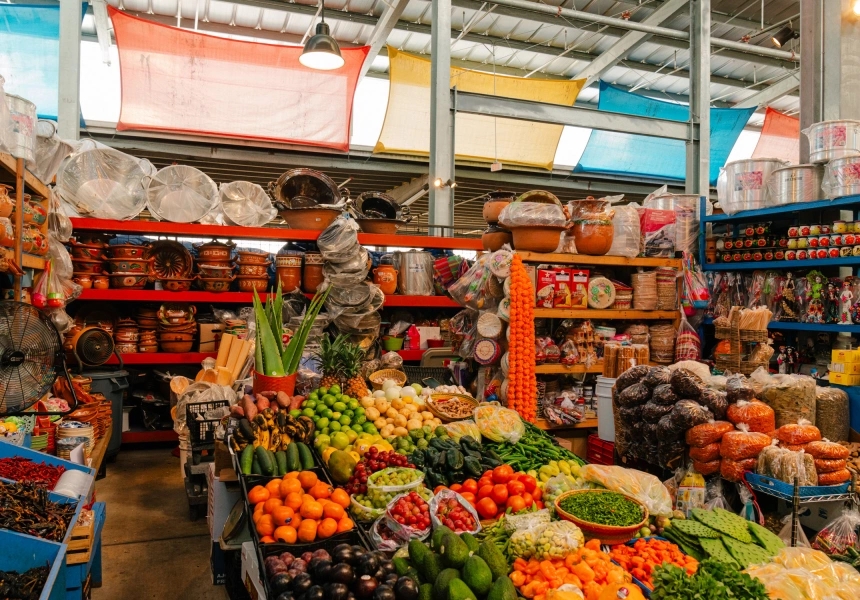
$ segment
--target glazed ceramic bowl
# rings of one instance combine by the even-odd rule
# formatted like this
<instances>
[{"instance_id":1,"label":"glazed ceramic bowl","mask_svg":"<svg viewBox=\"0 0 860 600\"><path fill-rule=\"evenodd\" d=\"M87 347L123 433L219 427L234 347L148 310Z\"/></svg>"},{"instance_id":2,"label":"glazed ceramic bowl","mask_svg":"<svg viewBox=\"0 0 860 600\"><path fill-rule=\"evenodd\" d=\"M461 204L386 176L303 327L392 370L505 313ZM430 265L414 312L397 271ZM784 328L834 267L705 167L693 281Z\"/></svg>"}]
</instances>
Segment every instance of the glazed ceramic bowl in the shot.
<instances>
[{"instance_id":1,"label":"glazed ceramic bowl","mask_svg":"<svg viewBox=\"0 0 860 600\"><path fill-rule=\"evenodd\" d=\"M105 261L108 266L108 270L112 273L131 273L148 274L151 262L150 260L117 258L113 259L109 259Z\"/></svg>"},{"instance_id":2,"label":"glazed ceramic bowl","mask_svg":"<svg viewBox=\"0 0 860 600\"><path fill-rule=\"evenodd\" d=\"M109 277L101 275L97 275L92 277L92 288L99 290L105 290L110 288L110 281Z\"/></svg>"},{"instance_id":3,"label":"glazed ceramic bowl","mask_svg":"<svg viewBox=\"0 0 860 600\"><path fill-rule=\"evenodd\" d=\"M240 261L236 264L239 268L239 276L250 276L262 278L264 277L268 277L268 268L271 263L270 262L262 263L245 263Z\"/></svg>"},{"instance_id":4,"label":"glazed ceramic bowl","mask_svg":"<svg viewBox=\"0 0 860 600\"><path fill-rule=\"evenodd\" d=\"M148 344L138 344L138 353L156 353L158 350L158 344L153 342Z\"/></svg>"},{"instance_id":5,"label":"glazed ceramic bowl","mask_svg":"<svg viewBox=\"0 0 860 600\"><path fill-rule=\"evenodd\" d=\"M165 279L161 281L163 289L169 291L181 292L190 290L191 286L196 279L192 278L190 279Z\"/></svg>"},{"instance_id":6,"label":"glazed ceramic bowl","mask_svg":"<svg viewBox=\"0 0 860 600\"><path fill-rule=\"evenodd\" d=\"M232 282L234 278L232 277L228 279L218 278L208 278L200 277L199 279L200 285L204 291L211 292L225 292L229 291Z\"/></svg>"},{"instance_id":7,"label":"glazed ceramic bowl","mask_svg":"<svg viewBox=\"0 0 860 600\"><path fill-rule=\"evenodd\" d=\"M115 259L142 259L147 251L147 246L135 244L119 244L117 245L109 246L110 255Z\"/></svg>"},{"instance_id":8,"label":"glazed ceramic bowl","mask_svg":"<svg viewBox=\"0 0 860 600\"><path fill-rule=\"evenodd\" d=\"M138 273L112 273L110 276L110 287L116 289L140 289L144 288L147 282L147 275Z\"/></svg>"},{"instance_id":9,"label":"glazed ceramic bowl","mask_svg":"<svg viewBox=\"0 0 860 600\"><path fill-rule=\"evenodd\" d=\"M103 249L104 248L84 245L71 245L71 256L76 259L93 260L102 260L105 258Z\"/></svg>"},{"instance_id":10,"label":"glazed ceramic bowl","mask_svg":"<svg viewBox=\"0 0 860 600\"><path fill-rule=\"evenodd\" d=\"M246 264L264 264L268 263L268 253L262 251L244 250L238 250L239 261Z\"/></svg>"},{"instance_id":11,"label":"glazed ceramic bowl","mask_svg":"<svg viewBox=\"0 0 860 600\"><path fill-rule=\"evenodd\" d=\"M194 342L192 341L175 341L173 342L161 342L160 347L163 352L176 353L186 353L191 350Z\"/></svg>"},{"instance_id":12,"label":"glazed ceramic bowl","mask_svg":"<svg viewBox=\"0 0 860 600\"><path fill-rule=\"evenodd\" d=\"M233 274L233 268L231 264L219 263L198 263L198 270L201 276L202 277L214 279L224 279L231 278Z\"/></svg>"},{"instance_id":13,"label":"glazed ceramic bowl","mask_svg":"<svg viewBox=\"0 0 860 600\"><path fill-rule=\"evenodd\" d=\"M92 278L87 273L82 275L74 276L72 281L78 284L84 289L91 289L93 285Z\"/></svg>"},{"instance_id":14,"label":"glazed ceramic bowl","mask_svg":"<svg viewBox=\"0 0 860 600\"><path fill-rule=\"evenodd\" d=\"M247 292L251 292L255 290L258 292L264 292L268 289L269 283L269 277L262 278L254 277L243 277L241 276L238 278L240 291Z\"/></svg>"},{"instance_id":15,"label":"glazed ceramic bowl","mask_svg":"<svg viewBox=\"0 0 860 600\"><path fill-rule=\"evenodd\" d=\"M104 261L100 260L82 259L72 258L73 266L73 272L81 274L102 274L104 269Z\"/></svg>"},{"instance_id":16,"label":"glazed ceramic bowl","mask_svg":"<svg viewBox=\"0 0 860 600\"><path fill-rule=\"evenodd\" d=\"M115 348L118 353L124 354L137 353L138 349L137 344L132 342L133 343L120 343L115 345Z\"/></svg>"}]
</instances>

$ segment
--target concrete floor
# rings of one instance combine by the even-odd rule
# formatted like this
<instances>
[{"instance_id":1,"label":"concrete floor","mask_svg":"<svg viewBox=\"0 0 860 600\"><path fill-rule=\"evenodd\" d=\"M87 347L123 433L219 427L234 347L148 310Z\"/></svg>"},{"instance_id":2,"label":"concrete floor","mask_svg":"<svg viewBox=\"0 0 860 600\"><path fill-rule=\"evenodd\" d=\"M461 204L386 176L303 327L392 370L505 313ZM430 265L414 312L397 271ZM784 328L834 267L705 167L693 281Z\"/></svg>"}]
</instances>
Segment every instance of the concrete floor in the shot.
<instances>
[{"instance_id":1,"label":"concrete floor","mask_svg":"<svg viewBox=\"0 0 860 600\"><path fill-rule=\"evenodd\" d=\"M211 541L206 518L191 521L178 459L171 454L170 448L122 450L115 461L108 464L106 477L96 483L96 499L107 503L107 519L102 533L103 587L93 590L93 600L121 599L126 600L172 599L195 600L226 600L228 596L223 586L212 586L209 562Z\"/></svg>"}]
</instances>

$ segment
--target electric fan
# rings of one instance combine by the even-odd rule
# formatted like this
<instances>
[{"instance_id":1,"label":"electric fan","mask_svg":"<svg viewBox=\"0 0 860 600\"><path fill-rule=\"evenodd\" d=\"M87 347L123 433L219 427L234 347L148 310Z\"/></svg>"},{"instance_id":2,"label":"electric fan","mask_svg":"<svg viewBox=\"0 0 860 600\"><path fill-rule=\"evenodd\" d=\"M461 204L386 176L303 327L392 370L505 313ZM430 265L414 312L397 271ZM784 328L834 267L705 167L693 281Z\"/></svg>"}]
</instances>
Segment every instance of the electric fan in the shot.
<instances>
[{"instance_id":1,"label":"electric fan","mask_svg":"<svg viewBox=\"0 0 860 600\"><path fill-rule=\"evenodd\" d=\"M64 375L72 388L68 372L66 368L61 338L50 318L34 306L14 301L1 301L0 306L0 415L19 414L40 401L49 391L59 375ZM73 401L70 410L74 410L78 402L72 389ZM29 412L36 415L57 414L49 413Z\"/></svg>"},{"instance_id":2,"label":"electric fan","mask_svg":"<svg viewBox=\"0 0 860 600\"><path fill-rule=\"evenodd\" d=\"M78 363L81 374L85 367L97 367L106 363L112 354L116 354L121 370L123 366L122 356L116 352L113 337L109 332L98 327L89 326L83 329L74 339L72 343L74 356Z\"/></svg>"}]
</instances>

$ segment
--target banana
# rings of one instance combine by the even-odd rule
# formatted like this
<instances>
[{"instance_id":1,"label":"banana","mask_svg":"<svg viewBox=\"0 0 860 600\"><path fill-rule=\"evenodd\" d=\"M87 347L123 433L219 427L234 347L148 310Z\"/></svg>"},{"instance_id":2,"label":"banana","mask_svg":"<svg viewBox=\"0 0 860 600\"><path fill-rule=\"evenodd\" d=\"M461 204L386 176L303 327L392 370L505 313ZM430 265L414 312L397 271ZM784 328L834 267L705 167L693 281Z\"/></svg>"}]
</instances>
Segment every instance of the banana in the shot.
<instances>
[{"instance_id":1,"label":"banana","mask_svg":"<svg viewBox=\"0 0 860 600\"><path fill-rule=\"evenodd\" d=\"M272 430L270 440L270 449L274 449L272 450L275 451L279 449L281 445L281 432L276 428Z\"/></svg>"},{"instance_id":2,"label":"banana","mask_svg":"<svg viewBox=\"0 0 860 600\"><path fill-rule=\"evenodd\" d=\"M258 434L258 438L261 446L266 450L270 449L269 443L270 437L269 430L265 428L261 428Z\"/></svg>"},{"instance_id":3,"label":"banana","mask_svg":"<svg viewBox=\"0 0 860 600\"><path fill-rule=\"evenodd\" d=\"M560 461L557 463L558 469L559 467L560 472L566 475L570 475L571 473L571 469L569 464L565 461Z\"/></svg>"}]
</instances>

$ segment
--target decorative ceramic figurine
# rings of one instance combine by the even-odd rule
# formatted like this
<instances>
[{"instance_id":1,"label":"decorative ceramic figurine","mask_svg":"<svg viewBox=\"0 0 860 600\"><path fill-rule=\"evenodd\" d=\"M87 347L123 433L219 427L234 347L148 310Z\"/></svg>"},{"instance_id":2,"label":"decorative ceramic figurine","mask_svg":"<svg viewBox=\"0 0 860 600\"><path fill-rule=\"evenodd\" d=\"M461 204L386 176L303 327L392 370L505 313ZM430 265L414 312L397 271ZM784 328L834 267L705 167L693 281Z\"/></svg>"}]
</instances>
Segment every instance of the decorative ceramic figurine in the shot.
<instances>
[{"instance_id":1,"label":"decorative ceramic figurine","mask_svg":"<svg viewBox=\"0 0 860 600\"><path fill-rule=\"evenodd\" d=\"M825 322L829 324L834 324L839 322L840 318L840 287L842 283L839 278L832 278L827 282L826 291L826 315Z\"/></svg>"},{"instance_id":2,"label":"decorative ceramic figurine","mask_svg":"<svg viewBox=\"0 0 860 600\"><path fill-rule=\"evenodd\" d=\"M778 372L781 374L786 374L788 366L788 358L785 346L779 346L779 352L777 356Z\"/></svg>"},{"instance_id":3,"label":"decorative ceramic figurine","mask_svg":"<svg viewBox=\"0 0 860 600\"><path fill-rule=\"evenodd\" d=\"M824 304L822 299L824 288L824 277L819 271L811 271L807 276L809 287L807 293L807 297L809 301L806 314L806 322L811 323L824 323Z\"/></svg>"},{"instance_id":4,"label":"decorative ceramic figurine","mask_svg":"<svg viewBox=\"0 0 860 600\"><path fill-rule=\"evenodd\" d=\"M788 271L782 289L781 297L779 301L779 306L781 310L780 321L798 321L797 308L797 299L795 295L796 286L793 273Z\"/></svg>"},{"instance_id":5,"label":"decorative ceramic figurine","mask_svg":"<svg viewBox=\"0 0 860 600\"><path fill-rule=\"evenodd\" d=\"M845 324L849 324L853 323L851 312L852 303L854 296L851 290L851 283L847 277L842 285L842 289L839 296L839 323Z\"/></svg>"}]
</instances>

